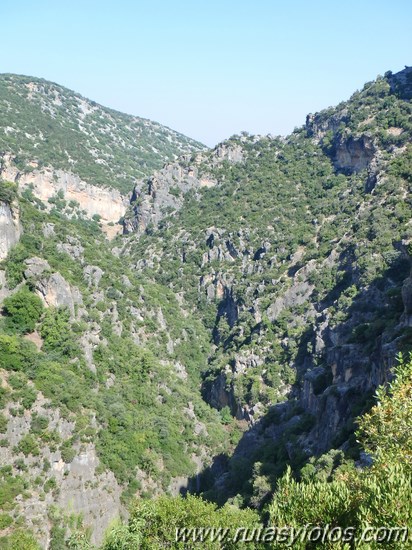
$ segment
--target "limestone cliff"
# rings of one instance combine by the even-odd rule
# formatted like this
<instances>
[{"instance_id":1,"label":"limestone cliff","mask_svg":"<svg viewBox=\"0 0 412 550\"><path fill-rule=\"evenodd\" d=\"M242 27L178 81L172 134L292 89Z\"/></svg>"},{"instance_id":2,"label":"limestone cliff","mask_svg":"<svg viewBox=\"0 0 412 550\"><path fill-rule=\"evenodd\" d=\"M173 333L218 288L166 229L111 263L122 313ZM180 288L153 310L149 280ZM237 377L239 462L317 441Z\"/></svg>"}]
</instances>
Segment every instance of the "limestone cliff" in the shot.
<instances>
[{"instance_id":1,"label":"limestone cliff","mask_svg":"<svg viewBox=\"0 0 412 550\"><path fill-rule=\"evenodd\" d=\"M0 260L4 259L7 255L12 246L13 246L18 242L22 232L22 229L19 217L19 210L16 204L12 204L0 201Z\"/></svg>"},{"instance_id":2,"label":"limestone cliff","mask_svg":"<svg viewBox=\"0 0 412 550\"><path fill-rule=\"evenodd\" d=\"M103 229L110 239L122 231L120 222L126 211L127 199L118 190L91 185L83 181L75 174L61 170L55 170L51 168L38 168L36 162L32 162L32 171L28 172L19 170L16 166L14 157L5 153L0 159L0 177L4 180L18 183L20 194L29 191L37 198L50 210L53 206L53 199L60 197L70 206L73 213L78 212L89 218L97 217L101 222Z\"/></svg>"},{"instance_id":3,"label":"limestone cliff","mask_svg":"<svg viewBox=\"0 0 412 550\"><path fill-rule=\"evenodd\" d=\"M180 210L184 202L185 195L190 191L196 191L213 187L217 185L217 179L211 174L211 170L225 163L232 165L243 162L243 154L241 145L222 143L215 147L212 151L199 153L192 155L183 155L176 163L168 163L160 170L155 172L149 179L140 179L135 186L130 199L130 206L124 219L124 233L128 234L134 232L140 234L149 227L157 227L161 219Z\"/></svg>"}]
</instances>

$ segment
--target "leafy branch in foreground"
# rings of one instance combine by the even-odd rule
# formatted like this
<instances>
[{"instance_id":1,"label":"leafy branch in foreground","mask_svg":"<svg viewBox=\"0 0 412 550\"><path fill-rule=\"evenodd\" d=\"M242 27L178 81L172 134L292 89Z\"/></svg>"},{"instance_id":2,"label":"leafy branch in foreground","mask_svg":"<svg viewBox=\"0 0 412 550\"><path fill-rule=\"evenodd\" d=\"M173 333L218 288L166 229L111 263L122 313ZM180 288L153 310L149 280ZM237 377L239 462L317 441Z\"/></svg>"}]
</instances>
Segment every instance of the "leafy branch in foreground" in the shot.
<instances>
[{"instance_id":1,"label":"leafy branch in foreground","mask_svg":"<svg viewBox=\"0 0 412 550\"><path fill-rule=\"evenodd\" d=\"M366 414L360 419L358 434L367 453L373 455L375 463L384 468L394 463L398 463L410 471L412 467L412 433L411 429L412 409L412 354L408 362L404 360L403 356L399 353L398 364L394 370L394 380L390 383L388 388L380 387L376 393L377 403L370 412Z\"/></svg>"},{"instance_id":2,"label":"leafy branch in foreground","mask_svg":"<svg viewBox=\"0 0 412 550\"><path fill-rule=\"evenodd\" d=\"M395 370L396 377L387 388L381 386L376 393L377 403L369 412L359 419L358 437L365 450L373 456L373 465L368 469L338 469L333 480L329 483L314 480L298 482L292 478L290 467L279 482L273 501L269 508L271 524L279 526L326 525L342 528L354 528L356 538L366 527L383 528L409 528L412 524L412 510L410 504L410 495L412 491L412 435L410 429L412 418L411 398L412 394L412 356L406 362L400 354L398 365ZM358 541L356 548L372 549L380 547L380 542L371 540L366 543ZM324 543L323 548L338 548L342 550L354 547L342 542ZM387 548L407 548L408 543L401 540L393 540L386 543ZM297 549L312 548L310 541L296 544Z\"/></svg>"}]
</instances>

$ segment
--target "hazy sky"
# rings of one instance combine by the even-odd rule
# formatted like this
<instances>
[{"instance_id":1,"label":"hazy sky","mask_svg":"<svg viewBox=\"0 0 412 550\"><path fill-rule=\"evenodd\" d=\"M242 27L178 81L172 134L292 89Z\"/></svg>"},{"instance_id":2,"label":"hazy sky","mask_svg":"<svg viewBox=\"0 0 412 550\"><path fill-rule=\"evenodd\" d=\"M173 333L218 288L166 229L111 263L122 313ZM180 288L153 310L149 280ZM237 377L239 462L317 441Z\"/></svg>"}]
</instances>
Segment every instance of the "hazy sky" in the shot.
<instances>
[{"instance_id":1,"label":"hazy sky","mask_svg":"<svg viewBox=\"0 0 412 550\"><path fill-rule=\"evenodd\" d=\"M397 71L412 63L412 2L408 0L347 0L343 1L303 0L219 0L0 0L0 71L43 77L66 86L99 103L122 111L152 119L210 145L241 131L264 134L285 134L304 123L305 116L347 98L367 81L388 70Z\"/></svg>"}]
</instances>

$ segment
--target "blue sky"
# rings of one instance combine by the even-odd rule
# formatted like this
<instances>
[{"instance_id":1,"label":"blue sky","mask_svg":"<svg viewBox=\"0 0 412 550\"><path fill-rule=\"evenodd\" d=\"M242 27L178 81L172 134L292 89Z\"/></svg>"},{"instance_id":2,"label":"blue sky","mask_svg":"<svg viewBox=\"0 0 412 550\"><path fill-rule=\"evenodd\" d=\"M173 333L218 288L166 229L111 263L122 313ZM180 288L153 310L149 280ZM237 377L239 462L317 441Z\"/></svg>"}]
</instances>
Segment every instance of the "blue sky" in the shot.
<instances>
[{"instance_id":1,"label":"blue sky","mask_svg":"<svg viewBox=\"0 0 412 550\"><path fill-rule=\"evenodd\" d=\"M304 123L307 112L315 112L347 98L367 81L388 70L397 71L412 63L412 2L405 0L309 1L245 0L112 0L0 0L0 71L42 77L64 85L106 106L155 120L211 146L241 130L263 134L285 134Z\"/></svg>"}]
</instances>

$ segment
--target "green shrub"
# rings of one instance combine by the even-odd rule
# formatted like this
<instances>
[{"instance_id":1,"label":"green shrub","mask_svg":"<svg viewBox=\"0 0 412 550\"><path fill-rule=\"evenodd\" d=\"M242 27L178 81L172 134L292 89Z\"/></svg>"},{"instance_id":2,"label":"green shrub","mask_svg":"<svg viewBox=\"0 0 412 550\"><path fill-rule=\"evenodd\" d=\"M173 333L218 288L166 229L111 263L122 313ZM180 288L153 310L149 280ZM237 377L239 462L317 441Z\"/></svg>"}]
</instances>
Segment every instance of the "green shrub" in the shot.
<instances>
[{"instance_id":1,"label":"green shrub","mask_svg":"<svg viewBox=\"0 0 412 550\"><path fill-rule=\"evenodd\" d=\"M71 447L70 443L66 445L64 444L61 448L61 456L65 463L69 463L73 460L76 455L76 450Z\"/></svg>"},{"instance_id":2,"label":"green shrub","mask_svg":"<svg viewBox=\"0 0 412 550\"><path fill-rule=\"evenodd\" d=\"M11 203L17 196L17 186L13 183L0 180L0 202L2 202Z\"/></svg>"},{"instance_id":3,"label":"green shrub","mask_svg":"<svg viewBox=\"0 0 412 550\"><path fill-rule=\"evenodd\" d=\"M41 453L40 452L39 447L36 440L33 435L29 434L25 434L21 439L17 446L13 449L18 453L22 452L27 458L28 455L37 456Z\"/></svg>"},{"instance_id":4,"label":"green shrub","mask_svg":"<svg viewBox=\"0 0 412 550\"><path fill-rule=\"evenodd\" d=\"M55 308L51 307L46 310L40 329L40 333L44 341L44 349L47 351L56 351L71 358L79 352L79 347L76 342L76 335L72 332L70 322L70 311L66 308Z\"/></svg>"},{"instance_id":5,"label":"green shrub","mask_svg":"<svg viewBox=\"0 0 412 550\"><path fill-rule=\"evenodd\" d=\"M228 504L219 510L216 505L205 501L198 497L189 495L185 498L164 496L150 501L140 501L134 504L127 526L118 525L108 532L102 550L134 550L138 548L142 550L159 550L163 548L184 548L189 546L182 543L176 543L176 529L183 528L191 528L212 526L223 530L228 529L229 535L224 547L228 549L241 548L263 548L263 545L229 541L239 527L257 529L261 526L258 514L250 510L241 510ZM196 548L215 549L219 548L214 541L204 541L203 543L191 543L189 548Z\"/></svg>"},{"instance_id":6,"label":"green shrub","mask_svg":"<svg viewBox=\"0 0 412 550\"><path fill-rule=\"evenodd\" d=\"M358 434L362 441L366 451L374 456L376 461L383 464L401 464L412 471L412 432L410 428L412 420L412 354L407 362L400 353L398 357L399 362L394 371L395 377L388 388L382 387L377 390L376 395L378 404L360 419Z\"/></svg>"},{"instance_id":7,"label":"green shrub","mask_svg":"<svg viewBox=\"0 0 412 550\"><path fill-rule=\"evenodd\" d=\"M4 300L3 309L7 316L7 325L14 330L20 333L27 333L33 331L43 312L43 305L41 299L36 295L29 291L28 287L24 287L17 292Z\"/></svg>"},{"instance_id":8,"label":"green shrub","mask_svg":"<svg viewBox=\"0 0 412 550\"><path fill-rule=\"evenodd\" d=\"M28 372L34 365L37 354L36 348L33 343L21 338L4 334L0 334L0 368L3 368L9 371L21 371ZM4 399L6 398L6 394L4 393Z\"/></svg>"},{"instance_id":9,"label":"green shrub","mask_svg":"<svg viewBox=\"0 0 412 550\"><path fill-rule=\"evenodd\" d=\"M11 475L12 467L10 464L9 468L2 468L0 476L0 507L4 510L8 510L12 509L15 505L14 500L17 495L21 494L24 490L24 484L23 479L19 476L15 476Z\"/></svg>"},{"instance_id":10,"label":"green shrub","mask_svg":"<svg viewBox=\"0 0 412 550\"><path fill-rule=\"evenodd\" d=\"M31 424L31 432L34 434L41 434L48 426L49 422L47 417L39 415L33 415L32 421Z\"/></svg>"},{"instance_id":11,"label":"green shrub","mask_svg":"<svg viewBox=\"0 0 412 550\"><path fill-rule=\"evenodd\" d=\"M18 392L16 392L16 396L15 397L20 400L23 409L30 409L35 401L36 401L37 396L37 392L34 388L30 386L26 386L26 387Z\"/></svg>"},{"instance_id":12,"label":"green shrub","mask_svg":"<svg viewBox=\"0 0 412 550\"><path fill-rule=\"evenodd\" d=\"M338 468L331 482L316 478L316 464L308 465L302 469L302 481L298 482L293 477L290 468L279 481L273 500L269 508L271 524L279 526L291 526L300 527L306 525L324 526L354 529L354 533L358 537L362 529L368 526L402 527L410 526L412 521L412 509L410 505L410 496L412 489L412 438L410 428L412 420L412 358L406 363L401 356L395 372L397 378L386 388L380 388L377 392L378 404L373 407L371 411L360 418L358 436L366 451L372 454L374 460L373 467L362 470ZM297 542L295 547L299 549L311 548L310 542ZM388 548L409 548L398 542L387 543ZM376 549L381 547L377 541L360 548ZM335 546L325 543L324 548L346 548L342 542ZM336 457L330 456L326 464L326 472L330 471L331 463Z\"/></svg>"},{"instance_id":13,"label":"green shrub","mask_svg":"<svg viewBox=\"0 0 412 550\"><path fill-rule=\"evenodd\" d=\"M13 518L10 515L1 513L3 514L0 514L0 531L5 529L10 526L13 522Z\"/></svg>"},{"instance_id":14,"label":"green shrub","mask_svg":"<svg viewBox=\"0 0 412 550\"><path fill-rule=\"evenodd\" d=\"M233 419L231 414L230 409L228 406L226 406L221 409L220 413L223 425L224 424L229 424L231 423Z\"/></svg>"},{"instance_id":15,"label":"green shrub","mask_svg":"<svg viewBox=\"0 0 412 550\"><path fill-rule=\"evenodd\" d=\"M50 477L45 483L43 488L46 494L47 492L54 491L57 487L57 483L54 477Z\"/></svg>"},{"instance_id":16,"label":"green shrub","mask_svg":"<svg viewBox=\"0 0 412 550\"><path fill-rule=\"evenodd\" d=\"M8 421L4 414L2 413L0 413L0 433L5 433L7 430Z\"/></svg>"},{"instance_id":17,"label":"green shrub","mask_svg":"<svg viewBox=\"0 0 412 550\"><path fill-rule=\"evenodd\" d=\"M11 535L1 539L0 540L2 550L42 550L39 544L31 533L21 530L17 530L11 534Z\"/></svg>"}]
</instances>

